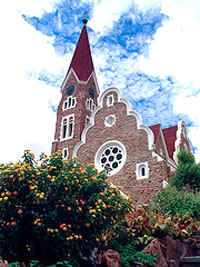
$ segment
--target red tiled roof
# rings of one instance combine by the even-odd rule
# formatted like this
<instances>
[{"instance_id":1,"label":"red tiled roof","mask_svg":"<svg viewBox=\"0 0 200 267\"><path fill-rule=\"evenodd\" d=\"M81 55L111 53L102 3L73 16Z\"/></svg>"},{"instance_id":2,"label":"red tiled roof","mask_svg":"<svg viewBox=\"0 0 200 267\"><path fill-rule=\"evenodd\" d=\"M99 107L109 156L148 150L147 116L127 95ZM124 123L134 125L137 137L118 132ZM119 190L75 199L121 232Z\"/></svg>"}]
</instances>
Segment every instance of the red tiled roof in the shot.
<instances>
[{"instance_id":1,"label":"red tiled roof","mask_svg":"<svg viewBox=\"0 0 200 267\"><path fill-rule=\"evenodd\" d=\"M154 135L155 139L155 144L160 131L160 129L162 130L166 145L168 152L169 157L172 159L173 159L173 154L175 150L175 146L174 144L176 140L177 139L176 134L178 127L176 126L171 127L164 129L161 129L161 126L160 124L157 124L149 127L152 131Z\"/></svg>"},{"instance_id":2,"label":"red tiled roof","mask_svg":"<svg viewBox=\"0 0 200 267\"><path fill-rule=\"evenodd\" d=\"M157 139L157 138L160 131L161 125L159 124L157 124L149 127L152 131L154 135L155 140L155 144Z\"/></svg>"},{"instance_id":3,"label":"red tiled roof","mask_svg":"<svg viewBox=\"0 0 200 267\"><path fill-rule=\"evenodd\" d=\"M89 77L94 70L91 53L88 36L87 32L86 25L84 25L75 50L69 69L67 75L72 67L74 70L80 81L87 81Z\"/></svg>"},{"instance_id":4,"label":"red tiled roof","mask_svg":"<svg viewBox=\"0 0 200 267\"><path fill-rule=\"evenodd\" d=\"M170 158L173 159L173 154L175 150L175 142L177 138L176 133L178 129L178 127L176 126L172 126L174 127L170 127L162 130L163 132L163 133L165 140L168 152Z\"/></svg>"}]
</instances>

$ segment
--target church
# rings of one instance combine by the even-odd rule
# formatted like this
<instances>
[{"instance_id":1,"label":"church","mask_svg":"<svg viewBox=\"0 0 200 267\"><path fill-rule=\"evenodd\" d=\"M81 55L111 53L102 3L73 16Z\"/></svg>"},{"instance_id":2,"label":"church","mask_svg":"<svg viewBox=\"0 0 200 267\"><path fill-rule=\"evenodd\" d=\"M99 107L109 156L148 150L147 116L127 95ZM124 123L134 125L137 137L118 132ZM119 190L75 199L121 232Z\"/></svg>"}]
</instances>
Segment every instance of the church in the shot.
<instances>
[{"instance_id":1,"label":"church","mask_svg":"<svg viewBox=\"0 0 200 267\"><path fill-rule=\"evenodd\" d=\"M83 19L83 27L70 65L61 87L61 98L57 112L57 117L54 140L52 144L52 153L62 149L64 160L77 156L79 161L85 165L93 163L99 171L104 170L108 166L110 170L109 179L116 186L120 186L122 192L133 199L136 204L148 203L151 198L165 187L169 178L177 168L177 153L182 149L191 150L185 124L182 120L175 126L163 129L160 124L149 126L144 126L140 116L136 111L132 110L131 104L125 99L119 89L115 88L110 88L100 93L92 59L86 24L87 20Z\"/></svg>"}]
</instances>

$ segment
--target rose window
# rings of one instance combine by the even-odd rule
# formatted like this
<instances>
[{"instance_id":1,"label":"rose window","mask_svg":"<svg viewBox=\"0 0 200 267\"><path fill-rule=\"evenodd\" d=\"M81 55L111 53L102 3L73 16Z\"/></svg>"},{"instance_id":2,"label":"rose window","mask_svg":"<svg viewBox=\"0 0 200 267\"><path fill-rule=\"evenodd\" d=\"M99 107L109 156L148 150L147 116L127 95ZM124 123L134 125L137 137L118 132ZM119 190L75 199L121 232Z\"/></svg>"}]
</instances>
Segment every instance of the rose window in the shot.
<instances>
[{"instance_id":1,"label":"rose window","mask_svg":"<svg viewBox=\"0 0 200 267\"><path fill-rule=\"evenodd\" d=\"M125 148L122 143L121 143L117 141L113 141L105 143L99 150L98 150L95 161L95 164L99 170L104 170L105 168L109 168L110 170L110 175L112 175L118 172L123 166L125 162L126 158L126 152Z\"/></svg>"}]
</instances>

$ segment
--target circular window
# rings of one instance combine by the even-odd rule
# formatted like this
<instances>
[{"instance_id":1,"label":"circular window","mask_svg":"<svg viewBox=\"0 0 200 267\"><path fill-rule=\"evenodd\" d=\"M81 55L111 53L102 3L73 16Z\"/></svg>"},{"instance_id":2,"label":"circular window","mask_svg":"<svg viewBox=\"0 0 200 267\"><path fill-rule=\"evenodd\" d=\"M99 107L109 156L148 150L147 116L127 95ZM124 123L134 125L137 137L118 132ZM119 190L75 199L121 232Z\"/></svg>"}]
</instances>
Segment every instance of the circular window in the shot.
<instances>
[{"instance_id":1,"label":"circular window","mask_svg":"<svg viewBox=\"0 0 200 267\"><path fill-rule=\"evenodd\" d=\"M117 173L123 166L126 160L126 150L124 146L121 142L112 140L114 141L109 141L103 144L98 150L95 157L95 164L96 166L99 170L100 171L104 170L106 168L110 168L110 175L113 175Z\"/></svg>"},{"instance_id":2,"label":"circular window","mask_svg":"<svg viewBox=\"0 0 200 267\"><path fill-rule=\"evenodd\" d=\"M108 115L110 116L106 117L104 123L106 127L110 127L114 125L116 121L116 119L115 115Z\"/></svg>"}]
</instances>

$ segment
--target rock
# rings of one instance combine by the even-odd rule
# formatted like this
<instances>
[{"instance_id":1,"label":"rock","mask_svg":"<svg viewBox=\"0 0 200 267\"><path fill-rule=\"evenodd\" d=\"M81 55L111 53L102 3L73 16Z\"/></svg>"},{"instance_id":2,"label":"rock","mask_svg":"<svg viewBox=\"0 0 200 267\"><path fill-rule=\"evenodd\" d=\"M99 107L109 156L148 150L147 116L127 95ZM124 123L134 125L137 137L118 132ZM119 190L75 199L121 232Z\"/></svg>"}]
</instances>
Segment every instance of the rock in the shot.
<instances>
[{"instance_id":1,"label":"rock","mask_svg":"<svg viewBox=\"0 0 200 267\"><path fill-rule=\"evenodd\" d=\"M107 251L103 253L102 258L102 264L99 266L112 267L121 267L120 258L120 256L118 252L114 250L109 249L108 251L107 249Z\"/></svg>"},{"instance_id":2,"label":"rock","mask_svg":"<svg viewBox=\"0 0 200 267\"><path fill-rule=\"evenodd\" d=\"M157 261L154 266L159 267L168 267L168 265L163 254L161 247L161 245L158 239L153 239L155 240L152 240L150 244L141 252L146 253L147 253L151 255L153 255L155 252L157 255Z\"/></svg>"}]
</instances>

